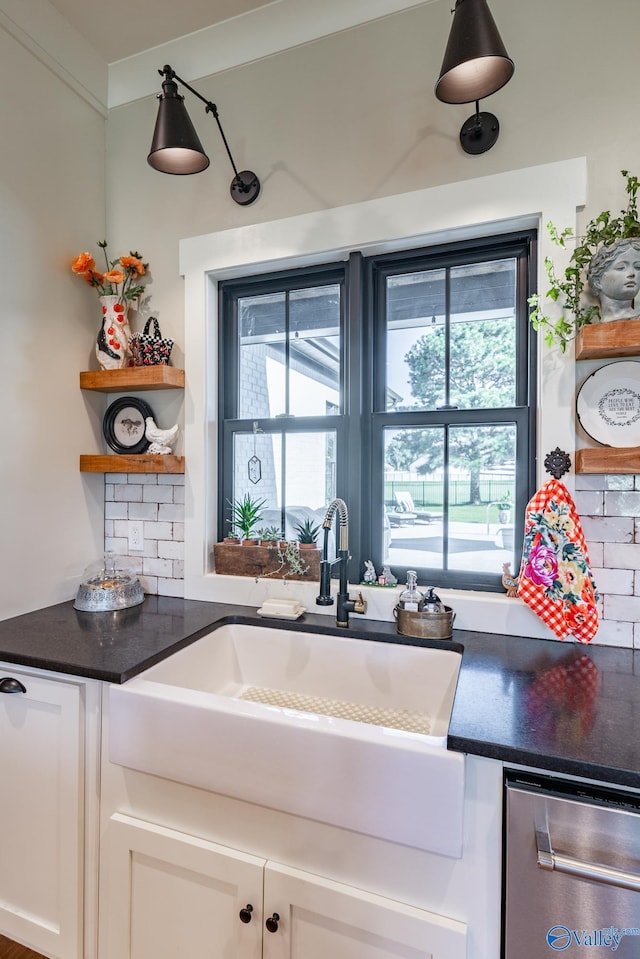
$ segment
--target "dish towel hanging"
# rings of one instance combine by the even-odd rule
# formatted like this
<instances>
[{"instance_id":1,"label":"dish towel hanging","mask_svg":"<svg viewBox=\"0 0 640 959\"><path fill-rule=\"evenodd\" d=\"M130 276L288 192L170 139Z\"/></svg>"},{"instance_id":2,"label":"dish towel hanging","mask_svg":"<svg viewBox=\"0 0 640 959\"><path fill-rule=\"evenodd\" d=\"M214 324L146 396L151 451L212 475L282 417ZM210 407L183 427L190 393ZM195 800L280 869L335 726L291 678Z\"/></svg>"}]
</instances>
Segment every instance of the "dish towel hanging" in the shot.
<instances>
[{"instance_id":1,"label":"dish towel hanging","mask_svg":"<svg viewBox=\"0 0 640 959\"><path fill-rule=\"evenodd\" d=\"M598 629L597 590L590 567L586 543L575 504L567 488L558 479L551 479L531 499L526 509L523 554L518 584L518 595L551 629L561 640L571 635L584 644L590 642Z\"/></svg>"}]
</instances>

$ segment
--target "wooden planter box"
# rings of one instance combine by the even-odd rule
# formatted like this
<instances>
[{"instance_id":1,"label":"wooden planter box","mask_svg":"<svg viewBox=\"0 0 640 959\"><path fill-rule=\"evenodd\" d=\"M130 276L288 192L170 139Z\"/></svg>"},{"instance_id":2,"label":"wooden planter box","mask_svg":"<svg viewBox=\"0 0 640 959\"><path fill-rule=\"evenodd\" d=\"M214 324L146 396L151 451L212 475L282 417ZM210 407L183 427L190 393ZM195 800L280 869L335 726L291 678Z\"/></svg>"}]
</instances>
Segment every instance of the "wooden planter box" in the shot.
<instances>
[{"instance_id":1,"label":"wooden planter box","mask_svg":"<svg viewBox=\"0 0 640 959\"><path fill-rule=\"evenodd\" d=\"M309 569L304 575L292 574L287 565L279 570L280 564L277 547L257 546L223 543L216 543L213 548L215 572L221 574L251 577L260 577L271 576L275 579L285 577L292 580L319 581L320 561L320 552L317 548L301 550L301 559Z\"/></svg>"}]
</instances>

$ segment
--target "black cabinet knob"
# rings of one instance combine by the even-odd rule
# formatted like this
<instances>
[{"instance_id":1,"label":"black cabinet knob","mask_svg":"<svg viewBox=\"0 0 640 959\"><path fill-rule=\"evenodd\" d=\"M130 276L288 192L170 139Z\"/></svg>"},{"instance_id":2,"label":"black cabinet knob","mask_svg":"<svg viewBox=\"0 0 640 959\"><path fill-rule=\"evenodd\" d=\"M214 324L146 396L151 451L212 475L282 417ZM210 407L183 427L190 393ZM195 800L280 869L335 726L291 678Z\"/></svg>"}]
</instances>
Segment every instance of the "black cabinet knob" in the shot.
<instances>
[{"instance_id":1,"label":"black cabinet knob","mask_svg":"<svg viewBox=\"0 0 640 959\"><path fill-rule=\"evenodd\" d=\"M272 916L267 919L265 924L268 931L274 934L278 929L278 925L280 918L279 914L274 912Z\"/></svg>"},{"instance_id":2,"label":"black cabinet knob","mask_svg":"<svg viewBox=\"0 0 640 959\"><path fill-rule=\"evenodd\" d=\"M14 693L26 693L26 687L17 679L10 677L5 677L0 680L0 693L5 693L9 694Z\"/></svg>"},{"instance_id":3,"label":"black cabinet knob","mask_svg":"<svg viewBox=\"0 0 640 959\"><path fill-rule=\"evenodd\" d=\"M251 904L247 904L245 907L240 910L239 915L240 920L244 923L248 923L251 922L252 916L253 907Z\"/></svg>"}]
</instances>

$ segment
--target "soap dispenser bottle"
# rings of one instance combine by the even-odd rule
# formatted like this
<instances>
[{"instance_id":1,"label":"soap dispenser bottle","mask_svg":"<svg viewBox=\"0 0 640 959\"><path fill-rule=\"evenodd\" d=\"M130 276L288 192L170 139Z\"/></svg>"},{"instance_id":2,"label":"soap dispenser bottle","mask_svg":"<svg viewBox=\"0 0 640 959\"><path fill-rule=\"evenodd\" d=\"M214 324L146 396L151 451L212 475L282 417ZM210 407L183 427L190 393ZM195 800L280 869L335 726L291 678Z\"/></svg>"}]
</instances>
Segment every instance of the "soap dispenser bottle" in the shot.
<instances>
[{"instance_id":1,"label":"soap dispenser bottle","mask_svg":"<svg viewBox=\"0 0 640 959\"><path fill-rule=\"evenodd\" d=\"M418 612L422 610L424 601L424 596L417 588L417 573L413 570L407 570L407 582L406 587L399 596L398 605L401 608L409 611Z\"/></svg>"}]
</instances>

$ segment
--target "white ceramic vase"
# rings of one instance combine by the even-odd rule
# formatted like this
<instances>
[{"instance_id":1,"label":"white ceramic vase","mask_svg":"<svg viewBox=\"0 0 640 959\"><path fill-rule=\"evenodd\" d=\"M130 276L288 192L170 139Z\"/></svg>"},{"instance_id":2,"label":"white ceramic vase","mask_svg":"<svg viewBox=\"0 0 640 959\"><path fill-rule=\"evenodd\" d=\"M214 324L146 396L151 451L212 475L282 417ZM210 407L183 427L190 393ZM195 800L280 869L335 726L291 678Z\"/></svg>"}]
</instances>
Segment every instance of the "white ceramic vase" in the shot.
<instances>
[{"instance_id":1,"label":"white ceramic vase","mask_svg":"<svg viewBox=\"0 0 640 959\"><path fill-rule=\"evenodd\" d=\"M96 356L100 365L104 369L120 369L130 366L132 361L129 346L129 341L131 334L128 318L128 306L120 303L118 295L104 295L99 298L102 311L102 322L96 344Z\"/></svg>"}]
</instances>

